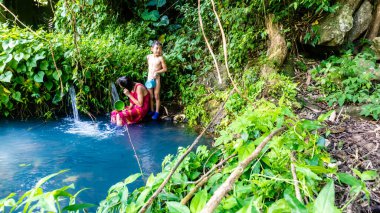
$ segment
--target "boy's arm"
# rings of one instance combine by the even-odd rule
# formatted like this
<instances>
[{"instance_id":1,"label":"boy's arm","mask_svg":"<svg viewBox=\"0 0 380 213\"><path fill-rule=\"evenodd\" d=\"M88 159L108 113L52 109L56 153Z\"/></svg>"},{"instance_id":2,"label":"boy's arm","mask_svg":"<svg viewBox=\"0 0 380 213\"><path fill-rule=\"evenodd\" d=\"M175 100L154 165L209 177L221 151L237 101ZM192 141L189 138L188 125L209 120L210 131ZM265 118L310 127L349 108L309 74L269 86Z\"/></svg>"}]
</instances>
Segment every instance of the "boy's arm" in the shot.
<instances>
[{"instance_id":1,"label":"boy's arm","mask_svg":"<svg viewBox=\"0 0 380 213\"><path fill-rule=\"evenodd\" d=\"M167 71L167 67L164 59L161 55L160 60L162 67L163 68L157 71L155 72L159 74L166 72Z\"/></svg>"}]
</instances>

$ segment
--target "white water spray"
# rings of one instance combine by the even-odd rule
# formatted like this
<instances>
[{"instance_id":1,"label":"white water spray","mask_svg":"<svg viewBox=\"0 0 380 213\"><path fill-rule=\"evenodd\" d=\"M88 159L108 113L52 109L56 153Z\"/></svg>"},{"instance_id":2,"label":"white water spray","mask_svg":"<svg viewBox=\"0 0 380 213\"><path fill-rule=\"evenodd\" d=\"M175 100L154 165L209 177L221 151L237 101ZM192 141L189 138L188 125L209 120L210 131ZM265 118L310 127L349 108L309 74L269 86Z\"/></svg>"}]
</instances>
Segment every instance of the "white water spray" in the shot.
<instances>
[{"instance_id":1,"label":"white water spray","mask_svg":"<svg viewBox=\"0 0 380 213\"><path fill-rule=\"evenodd\" d=\"M112 98L113 100L112 105L114 105L114 103L120 99L116 88L114 83L113 82L109 83L111 84L111 90Z\"/></svg>"},{"instance_id":2,"label":"white water spray","mask_svg":"<svg viewBox=\"0 0 380 213\"><path fill-rule=\"evenodd\" d=\"M76 103L76 94L75 89L72 85L69 89L69 93L71 100L72 107L74 119L75 122L79 121L79 115Z\"/></svg>"}]
</instances>

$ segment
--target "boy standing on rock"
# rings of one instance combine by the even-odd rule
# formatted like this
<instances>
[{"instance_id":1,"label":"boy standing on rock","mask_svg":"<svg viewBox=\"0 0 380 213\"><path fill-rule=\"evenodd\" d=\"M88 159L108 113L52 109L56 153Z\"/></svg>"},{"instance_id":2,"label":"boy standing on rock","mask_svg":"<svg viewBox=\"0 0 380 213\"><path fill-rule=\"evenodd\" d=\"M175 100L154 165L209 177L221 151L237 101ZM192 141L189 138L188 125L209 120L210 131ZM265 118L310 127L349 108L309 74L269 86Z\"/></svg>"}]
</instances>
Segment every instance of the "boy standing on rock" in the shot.
<instances>
[{"instance_id":1,"label":"boy standing on rock","mask_svg":"<svg viewBox=\"0 0 380 213\"><path fill-rule=\"evenodd\" d=\"M152 119L156 120L159 116L160 102L160 91L161 85L160 78L160 74L166 72L167 70L166 64L164 59L162 55L162 44L158 41L154 41L151 47L152 54L147 55L148 69L148 76L147 81L145 85L148 89L150 96L150 111L151 109L150 115L152 115ZM156 102L156 107L154 112L154 107L153 96Z\"/></svg>"}]
</instances>

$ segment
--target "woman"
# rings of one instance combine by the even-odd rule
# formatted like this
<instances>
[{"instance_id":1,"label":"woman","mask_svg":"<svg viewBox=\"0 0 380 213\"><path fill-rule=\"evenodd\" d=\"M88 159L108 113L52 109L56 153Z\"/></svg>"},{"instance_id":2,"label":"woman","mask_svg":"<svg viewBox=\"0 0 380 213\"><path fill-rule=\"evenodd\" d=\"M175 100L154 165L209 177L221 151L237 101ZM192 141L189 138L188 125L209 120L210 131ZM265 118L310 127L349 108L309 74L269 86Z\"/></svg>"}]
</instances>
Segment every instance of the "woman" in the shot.
<instances>
[{"instance_id":1,"label":"woman","mask_svg":"<svg viewBox=\"0 0 380 213\"><path fill-rule=\"evenodd\" d=\"M115 110L111 112L111 122L119 126L136 123L142 120L147 113L149 109L150 100L150 96L148 91L143 85L139 83L133 82L125 76L121 76L123 77L118 78L116 82L120 87L124 89L123 92L130 100L130 106L125 107L125 109L121 111L117 111Z\"/></svg>"}]
</instances>

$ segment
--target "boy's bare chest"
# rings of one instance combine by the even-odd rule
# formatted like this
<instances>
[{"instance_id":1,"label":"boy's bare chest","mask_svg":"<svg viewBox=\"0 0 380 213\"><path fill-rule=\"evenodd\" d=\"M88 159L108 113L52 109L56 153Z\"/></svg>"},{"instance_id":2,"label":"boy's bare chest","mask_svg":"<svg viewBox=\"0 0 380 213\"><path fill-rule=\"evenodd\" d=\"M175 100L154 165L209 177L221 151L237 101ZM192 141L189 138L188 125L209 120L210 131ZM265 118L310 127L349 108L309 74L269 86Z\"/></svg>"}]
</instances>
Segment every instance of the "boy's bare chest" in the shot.
<instances>
[{"instance_id":1,"label":"boy's bare chest","mask_svg":"<svg viewBox=\"0 0 380 213\"><path fill-rule=\"evenodd\" d=\"M151 57L149 61L149 65L152 67L156 67L154 68L159 67L161 66L161 62L160 62L159 58L157 58Z\"/></svg>"}]
</instances>

